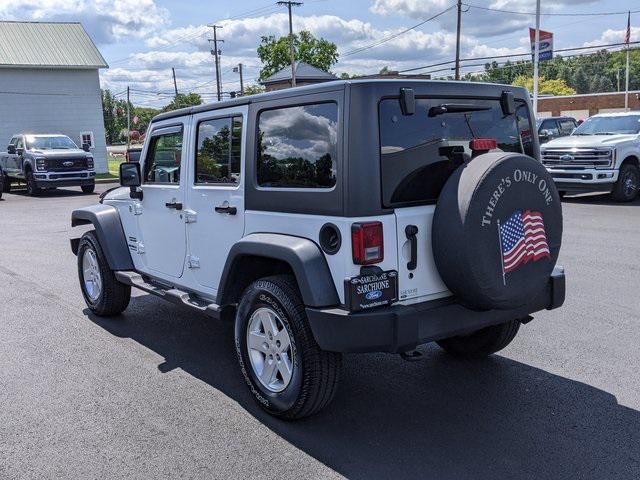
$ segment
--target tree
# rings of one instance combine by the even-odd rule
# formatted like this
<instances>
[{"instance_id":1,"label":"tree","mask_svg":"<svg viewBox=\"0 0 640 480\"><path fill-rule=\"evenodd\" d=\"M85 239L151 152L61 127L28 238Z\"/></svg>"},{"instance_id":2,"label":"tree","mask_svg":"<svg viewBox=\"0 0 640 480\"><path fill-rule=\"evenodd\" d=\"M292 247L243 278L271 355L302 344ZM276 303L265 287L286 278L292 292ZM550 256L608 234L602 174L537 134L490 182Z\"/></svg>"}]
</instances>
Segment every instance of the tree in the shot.
<instances>
[{"instance_id":1,"label":"tree","mask_svg":"<svg viewBox=\"0 0 640 480\"><path fill-rule=\"evenodd\" d=\"M572 85L578 94L590 93L590 89L589 80L583 68L577 67L574 72L572 79Z\"/></svg>"},{"instance_id":2,"label":"tree","mask_svg":"<svg viewBox=\"0 0 640 480\"><path fill-rule=\"evenodd\" d=\"M187 107L192 106L196 106L202 104L202 99L200 95L196 93L191 93L187 94L180 94L176 95L172 101L161 110L165 112Z\"/></svg>"},{"instance_id":3,"label":"tree","mask_svg":"<svg viewBox=\"0 0 640 480\"><path fill-rule=\"evenodd\" d=\"M262 86L258 84L253 84L244 87L244 92L243 96L248 96L257 94L266 92L265 91L265 87Z\"/></svg>"},{"instance_id":4,"label":"tree","mask_svg":"<svg viewBox=\"0 0 640 480\"><path fill-rule=\"evenodd\" d=\"M143 133L146 131L151 120L154 116L160 113L159 109L150 108L146 107L138 107L134 106L132 113L132 122L131 126L136 129ZM138 117L138 123L136 124L133 123L133 118Z\"/></svg>"},{"instance_id":5,"label":"tree","mask_svg":"<svg viewBox=\"0 0 640 480\"><path fill-rule=\"evenodd\" d=\"M576 94L575 90L570 87L562 80L557 79L549 80L543 77L539 77L538 90L540 94L556 95L559 96ZM533 90L533 78L522 75L514 78L513 85L527 88L531 93Z\"/></svg>"},{"instance_id":6,"label":"tree","mask_svg":"<svg viewBox=\"0 0 640 480\"><path fill-rule=\"evenodd\" d=\"M110 145L122 139L121 131L126 128L126 101L117 99L108 89L106 90L102 90L102 103L106 142Z\"/></svg>"},{"instance_id":7,"label":"tree","mask_svg":"<svg viewBox=\"0 0 640 480\"><path fill-rule=\"evenodd\" d=\"M294 53L294 59L309 64L315 67L328 72L338 59L337 46L333 43L323 38L317 39L307 30L293 35ZM263 65L259 77L261 81L289 65L291 61L290 52L290 40L288 35L277 39L273 36L262 36L260 44L256 50Z\"/></svg>"}]
</instances>

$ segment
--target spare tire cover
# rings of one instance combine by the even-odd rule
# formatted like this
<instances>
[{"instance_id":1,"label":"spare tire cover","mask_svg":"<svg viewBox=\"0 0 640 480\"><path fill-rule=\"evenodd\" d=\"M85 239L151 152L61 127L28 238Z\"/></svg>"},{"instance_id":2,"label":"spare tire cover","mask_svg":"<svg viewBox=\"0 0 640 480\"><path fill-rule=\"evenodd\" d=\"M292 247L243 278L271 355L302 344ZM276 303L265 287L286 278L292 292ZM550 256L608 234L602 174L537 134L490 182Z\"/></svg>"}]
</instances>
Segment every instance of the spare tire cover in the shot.
<instances>
[{"instance_id":1,"label":"spare tire cover","mask_svg":"<svg viewBox=\"0 0 640 480\"><path fill-rule=\"evenodd\" d=\"M526 155L514 153L493 152L480 155L456 170L446 183L439 197L433 220L432 238L434 258L438 270L446 285L462 304L475 309L510 309L522 306L540 294L547 284L558 257L562 234L562 210L560 198L552 178L541 163Z\"/></svg>"}]
</instances>

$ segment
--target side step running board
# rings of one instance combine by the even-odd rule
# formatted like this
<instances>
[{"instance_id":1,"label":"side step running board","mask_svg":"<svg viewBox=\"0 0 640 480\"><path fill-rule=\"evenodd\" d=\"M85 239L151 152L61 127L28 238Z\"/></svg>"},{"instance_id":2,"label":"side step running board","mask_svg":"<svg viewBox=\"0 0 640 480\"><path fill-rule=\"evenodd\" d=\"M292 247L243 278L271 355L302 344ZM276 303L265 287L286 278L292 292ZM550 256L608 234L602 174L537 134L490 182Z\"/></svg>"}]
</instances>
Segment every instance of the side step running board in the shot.
<instances>
[{"instance_id":1,"label":"side step running board","mask_svg":"<svg viewBox=\"0 0 640 480\"><path fill-rule=\"evenodd\" d=\"M217 304L209 302L203 299L195 297L187 292L172 287L163 288L161 285L148 282L138 273L130 271L116 271L114 273L117 280L122 283L139 289L162 298L173 303L186 306L202 312L214 317L219 318L222 309Z\"/></svg>"}]
</instances>

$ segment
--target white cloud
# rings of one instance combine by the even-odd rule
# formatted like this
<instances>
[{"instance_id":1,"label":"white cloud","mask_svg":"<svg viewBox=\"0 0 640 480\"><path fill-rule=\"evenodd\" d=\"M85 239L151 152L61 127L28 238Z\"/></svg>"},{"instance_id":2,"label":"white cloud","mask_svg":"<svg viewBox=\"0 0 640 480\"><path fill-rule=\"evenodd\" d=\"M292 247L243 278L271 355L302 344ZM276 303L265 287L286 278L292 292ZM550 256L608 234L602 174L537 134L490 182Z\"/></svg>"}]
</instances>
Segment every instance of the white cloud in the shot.
<instances>
[{"instance_id":1,"label":"white cloud","mask_svg":"<svg viewBox=\"0 0 640 480\"><path fill-rule=\"evenodd\" d=\"M589 42L585 42L583 46L592 46L604 44L620 43L624 42L626 33L626 28L618 30L609 29L603 32L599 38L595 40ZM632 25L631 30L630 41L640 41L640 27L633 27Z\"/></svg>"},{"instance_id":2,"label":"white cloud","mask_svg":"<svg viewBox=\"0 0 640 480\"><path fill-rule=\"evenodd\" d=\"M1 0L0 5L0 18L22 20L51 21L74 21L81 20L83 24L97 43L109 43L128 38L142 38L162 27L168 23L169 14L165 9L157 6L154 0L5 0Z\"/></svg>"}]
</instances>

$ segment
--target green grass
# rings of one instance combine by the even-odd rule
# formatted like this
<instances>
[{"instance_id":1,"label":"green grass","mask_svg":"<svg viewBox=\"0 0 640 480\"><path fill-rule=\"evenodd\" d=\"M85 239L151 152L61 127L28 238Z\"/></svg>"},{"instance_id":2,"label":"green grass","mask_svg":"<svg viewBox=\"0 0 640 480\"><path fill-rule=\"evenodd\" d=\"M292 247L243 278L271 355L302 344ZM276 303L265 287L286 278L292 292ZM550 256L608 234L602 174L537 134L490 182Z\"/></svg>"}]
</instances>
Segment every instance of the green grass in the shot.
<instances>
[{"instance_id":1,"label":"green grass","mask_svg":"<svg viewBox=\"0 0 640 480\"><path fill-rule=\"evenodd\" d=\"M113 177L117 178L119 174L119 165L127 159L123 156L118 156L118 157L111 155L107 155L109 175ZM100 174L103 175L108 175L106 174ZM105 178L110 178L109 176Z\"/></svg>"}]
</instances>

